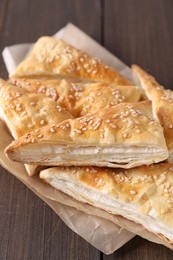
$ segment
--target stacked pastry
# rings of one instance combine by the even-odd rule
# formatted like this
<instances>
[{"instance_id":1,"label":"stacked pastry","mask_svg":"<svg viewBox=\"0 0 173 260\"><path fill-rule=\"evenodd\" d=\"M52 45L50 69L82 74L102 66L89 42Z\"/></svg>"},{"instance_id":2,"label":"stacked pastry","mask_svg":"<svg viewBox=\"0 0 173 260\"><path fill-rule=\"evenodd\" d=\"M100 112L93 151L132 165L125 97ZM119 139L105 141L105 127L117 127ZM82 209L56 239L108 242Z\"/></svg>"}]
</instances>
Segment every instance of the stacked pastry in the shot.
<instances>
[{"instance_id":1,"label":"stacked pastry","mask_svg":"<svg viewBox=\"0 0 173 260\"><path fill-rule=\"evenodd\" d=\"M40 178L54 187L64 192L83 203L87 203L116 215L120 215L135 225L140 225L160 239L160 242L171 248L173 243L173 163L173 138L173 92L166 90L156 82L154 78L137 66L131 67L139 86L135 86L116 71L96 59L60 40L49 37L42 37L37 42L29 55L16 69L8 81L0 80L0 110L1 116L15 140L6 148L5 153L11 160L24 163L30 176L40 171ZM145 92L147 100L142 101Z\"/></svg>"}]
</instances>

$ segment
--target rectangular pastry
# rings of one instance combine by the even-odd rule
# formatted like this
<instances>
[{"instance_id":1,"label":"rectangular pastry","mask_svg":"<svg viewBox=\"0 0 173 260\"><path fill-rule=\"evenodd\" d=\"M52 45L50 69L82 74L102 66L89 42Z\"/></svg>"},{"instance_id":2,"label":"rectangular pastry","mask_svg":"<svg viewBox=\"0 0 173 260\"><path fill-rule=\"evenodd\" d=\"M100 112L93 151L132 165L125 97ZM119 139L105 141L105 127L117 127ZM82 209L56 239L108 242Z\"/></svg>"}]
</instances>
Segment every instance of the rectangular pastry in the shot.
<instances>
[{"instance_id":1,"label":"rectangular pastry","mask_svg":"<svg viewBox=\"0 0 173 260\"><path fill-rule=\"evenodd\" d=\"M150 164L159 162L167 159L168 154L162 128L159 123L155 122L153 119L151 101L145 101L137 103L121 103L116 106L103 110L94 114L87 115L79 118L66 120L61 123L41 128L37 131L31 132L15 141L6 148L6 153L12 160L32 164L38 163L41 165L82 165L80 166L90 165L114 167L129 168L145 164Z\"/></svg>"},{"instance_id":2,"label":"rectangular pastry","mask_svg":"<svg viewBox=\"0 0 173 260\"><path fill-rule=\"evenodd\" d=\"M133 221L137 224L141 224L145 228L163 240L163 244L167 243L168 246L173 246L173 221L172 217L173 211L173 164L162 163L148 166L142 166L126 170L122 169L118 169L90 167L54 167L41 171L40 177L54 187L66 193L79 201L90 204L97 207L114 214L122 216L127 219ZM131 225L125 227L133 232L131 229ZM143 232L143 236L145 237L145 232Z\"/></svg>"},{"instance_id":3,"label":"rectangular pastry","mask_svg":"<svg viewBox=\"0 0 173 260\"><path fill-rule=\"evenodd\" d=\"M44 36L39 39L35 44L33 49L27 58L20 64L19 64L15 70L10 76L15 78L22 77L37 77L41 77L46 78L50 77L57 78L67 78L79 81L102 81L116 84L117 85L128 85L131 83L120 74L120 73L104 64L99 60L95 58L88 55L84 52L75 48L62 40L51 37Z\"/></svg>"}]
</instances>

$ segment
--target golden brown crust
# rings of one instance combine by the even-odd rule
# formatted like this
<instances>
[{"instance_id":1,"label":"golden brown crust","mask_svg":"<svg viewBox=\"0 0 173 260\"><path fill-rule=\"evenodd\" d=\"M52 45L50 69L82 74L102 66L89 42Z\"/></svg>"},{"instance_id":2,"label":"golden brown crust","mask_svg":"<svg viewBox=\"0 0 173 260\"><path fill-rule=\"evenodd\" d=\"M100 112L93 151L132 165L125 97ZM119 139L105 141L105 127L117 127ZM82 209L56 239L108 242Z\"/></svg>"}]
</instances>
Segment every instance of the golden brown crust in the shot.
<instances>
[{"instance_id":1,"label":"golden brown crust","mask_svg":"<svg viewBox=\"0 0 173 260\"><path fill-rule=\"evenodd\" d=\"M136 102L140 100L142 92L141 89L136 86L131 85L129 86L117 86L113 84L98 82L100 83L73 83L69 81L65 80L47 80L25 79L11 79L10 82L18 87L24 88L31 92L40 93L58 102L59 105L65 108L75 117L79 117L88 114L94 113L103 109L111 107L116 105L122 102Z\"/></svg>"},{"instance_id":2,"label":"golden brown crust","mask_svg":"<svg viewBox=\"0 0 173 260\"><path fill-rule=\"evenodd\" d=\"M171 244L173 241L169 236L170 234L173 238L173 220L172 216L173 212L173 194L172 190L173 184L173 164L162 163L148 166L143 166L127 170L119 169L114 169L91 167L55 167L44 170L40 173L40 177L45 180L53 186L58 188L64 192L68 192L67 185L69 188L69 195L72 195L76 199L90 204L115 214L119 214L126 218L141 224L146 228ZM62 180L66 181L60 184Z\"/></svg>"},{"instance_id":3,"label":"golden brown crust","mask_svg":"<svg viewBox=\"0 0 173 260\"><path fill-rule=\"evenodd\" d=\"M49 99L44 98L44 96L35 94L36 93L31 93L26 90L21 88L17 88L17 87L1 79L0 80L0 108L1 116L7 125L14 138L17 138L29 132L37 129L46 125L51 125L62 121L69 118L74 118L71 114L64 109L62 107L58 106L56 102Z\"/></svg>"},{"instance_id":4,"label":"golden brown crust","mask_svg":"<svg viewBox=\"0 0 173 260\"><path fill-rule=\"evenodd\" d=\"M118 105L108 109L103 110L98 113L86 116L72 120L70 119L58 124L40 129L39 132L33 132L26 135L12 143L6 150L6 153L16 161L15 153L19 149L25 148L29 145L37 144L39 145L43 144L43 146L48 144L64 146L69 146L75 148L90 147L104 148L105 147L135 147L144 147L144 151L148 147L159 148L162 155L159 160L159 155L153 153L154 158L159 161L167 158L167 151L163 134L162 129L159 124L153 121L151 109L151 101L135 103L121 103ZM42 163L44 164L49 163L49 159L47 157ZM83 163L82 159L79 155L78 161ZM150 160L153 158L151 154L149 154ZM73 157L70 162L73 164ZM144 157L141 154L141 159ZM20 157L16 160L21 160ZM142 162L137 165L141 165L143 161ZM67 149L67 155L68 153L68 147Z\"/></svg>"},{"instance_id":5,"label":"golden brown crust","mask_svg":"<svg viewBox=\"0 0 173 260\"><path fill-rule=\"evenodd\" d=\"M128 85L131 83L121 75L115 70L107 66L97 59L91 57L84 52L75 48L62 40L56 39L52 37L48 37L44 36L39 39L35 44L33 49L27 58L16 68L11 77L51 77L72 78L80 80L93 81L102 81L114 83L117 85Z\"/></svg>"},{"instance_id":6,"label":"golden brown crust","mask_svg":"<svg viewBox=\"0 0 173 260\"><path fill-rule=\"evenodd\" d=\"M143 70L138 66L133 64L132 69L132 70L139 79L141 83L141 84L145 91L147 96L153 103L154 112L155 112L164 130L164 134L168 148L169 152L173 153L173 91L164 89L154 78Z\"/></svg>"}]
</instances>

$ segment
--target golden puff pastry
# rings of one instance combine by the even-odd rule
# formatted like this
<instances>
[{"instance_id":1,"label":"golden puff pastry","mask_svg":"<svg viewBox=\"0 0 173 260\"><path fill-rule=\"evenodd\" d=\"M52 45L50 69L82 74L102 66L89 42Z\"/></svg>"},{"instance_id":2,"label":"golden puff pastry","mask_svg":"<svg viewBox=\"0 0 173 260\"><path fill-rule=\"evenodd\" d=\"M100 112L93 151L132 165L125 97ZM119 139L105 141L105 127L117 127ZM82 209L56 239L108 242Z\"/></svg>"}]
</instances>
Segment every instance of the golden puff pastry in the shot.
<instances>
[{"instance_id":1,"label":"golden puff pastry","mask_svg":"<svg viewBox=\"0 0 173 260\"><path fill-rule=\"evenodd\" d=\"M56 102L49 99L44 98L44 96L35 94L36 93L31 93L26 90L21 88L17 88L17 87L1 79L0 80L0 115L3 121L5 122L15 140L16 139L25 134L29 132L37 129L46 125L52 125L53 123L57 123L69 118L73 118L73 116L63 108L59 106ZM30 166L27 166L28 174L32 175L34 167Z\"/></svg>"},{"instance_id":2,"label":"golden puff pastry","mask_svg":"<svg viewBox=\"0 0 173 260\"><path fill-rule=\"evenodd\" d=\"M102 168L92 167L54 167L41 171L40 177L54 187L73 197L79 201L90 204L114 214L122 216L139 224L154 234L168 243L168 246L173 244L173 164L163 163L147 166L142 166L127 170L121 169ZM132 231L130 226L125 227L131 231Z\"/></svg>"},{"instance_id":3,"label":"golden puff pastry","mask_svg":"<svg viewBox=\"0 0 173 260\"><path fill-rule=\"evenodd\" d=\"M73 120L70 119L55 125L41 128L38 132L32 132L11 143L6 149L6 153L11 159L15 161L33 164L39 163L41 165L67 165L90 165L114 167L129 168L145 164L156 163L167 159L168 154L162 129L159 123L153 121L151 102L147 101L136 103L121 103L116 106L103 110L94 114L87 115Z\"/></svg>"},{"instance_id":4,"label":"golden puff pastry","mask_svg":"<svg viewBox=\"0 0 173 260\"><path fill-rule=\"evenodd\" d=\"M104 81L114 83L118 85L128 85L131 83L121 75L115 70L107 66L97 59L89 56L84 52L75 48L62 40L51 37L44 36L39 39L35 44L33 49L27 58L16 68L11 77L44 77L65 78L88 81Z\"/></svg>"},{"instance_id":5,"label":"golden puff pastry","mask_svg":"<svg viewBox=\"0 0 173 260\"><path fill-rule=\"evenodd\" d=\"M148 99L152 100L153 104L153 110L155 117L159 121L163 128L167 146L168 147L169 155L169 159L168 157L169 162L173 162L173 91L164 89L164 87L160 85L159 84L154 78L143 70L138 66L133 64L132 69L132 70L135 76L140 82L147 95Z\"/></svg>"},{"instance_id":6,"label":"golden puff pastry","mask_svg":"<svg viewBox=\"0 0 173 260\"><path fill-rule=\"evenodd\" d=\"M59 105L65 108L75 117L79 117L90 113L94 113L101 110L101 109L108 108L122 102L136 102L140 100L142 95L141 89L136 86L131 85L129 86L117 86L113 84L105 83L101 82L95 83L73 83L69 81L65 80L50 80L28 79L11 79L10 82L18 87L24 88L31 92L44 94L45 96L57 101Z\"/></svg>"}]
</instances>

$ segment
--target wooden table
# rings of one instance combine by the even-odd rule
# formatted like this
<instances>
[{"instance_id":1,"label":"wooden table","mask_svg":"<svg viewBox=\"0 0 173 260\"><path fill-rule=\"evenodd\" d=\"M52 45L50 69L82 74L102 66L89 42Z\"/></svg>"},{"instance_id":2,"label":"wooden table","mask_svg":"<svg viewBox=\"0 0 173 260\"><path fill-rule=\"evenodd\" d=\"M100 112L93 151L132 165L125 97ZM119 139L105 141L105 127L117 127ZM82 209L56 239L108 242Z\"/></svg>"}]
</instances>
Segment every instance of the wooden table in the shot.
<instances>
[{"instance_id":1,"label":"wooden table","mask_svg":"<svg viewBox=\"0 0 173 260\"><path fill-rule=\"evenodd\" d=\"M73 1L67 0L0 0L0 52L7 45L24 42L33 42L39 37L43 35L51 35L69 22L73 23L83 30L88 34L129 65L136 63L148 70L165 86L171 88L173 84L173 0L147 0L143 1L135 0L77 0ZM76 259L87 260L85 259L96 260L100 259L107 260L129 260L133 259L154 260L164 260L173 259L173 252L165 247L151 243L141 238L136 237L112 255L106 256L94 248L64 225L64 224L51 209L21 183L5 170L1 168L0 177L0 260L8 259L25 260L37 260L41 259L50 260L72 260ZM6 79L7 73L2 58L0 58L0 76Z\"/></svg>"}]
</instances>

